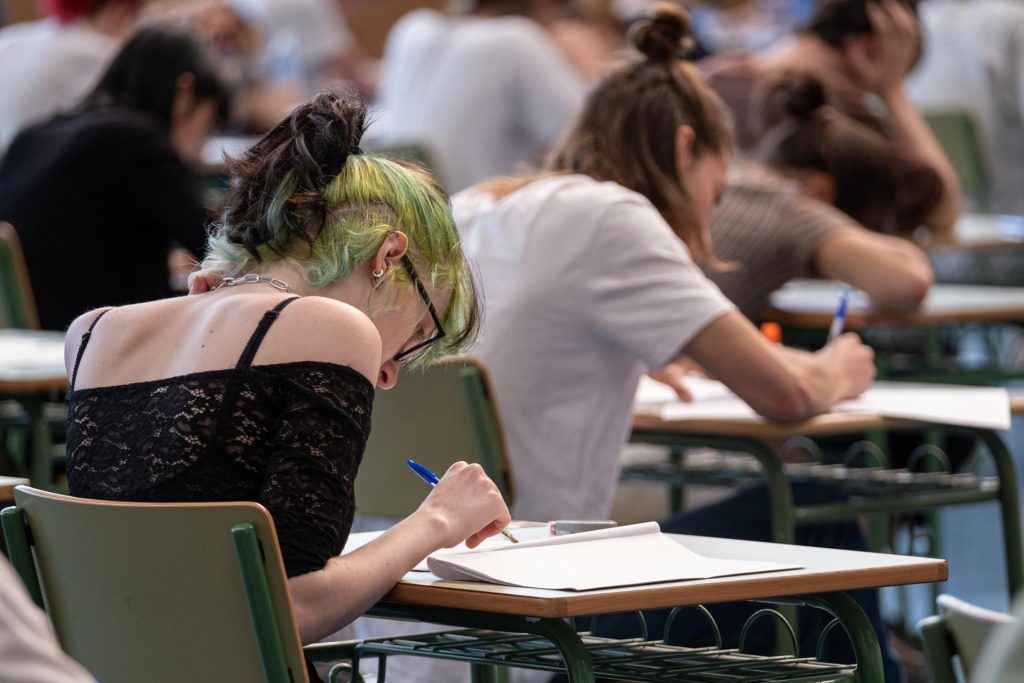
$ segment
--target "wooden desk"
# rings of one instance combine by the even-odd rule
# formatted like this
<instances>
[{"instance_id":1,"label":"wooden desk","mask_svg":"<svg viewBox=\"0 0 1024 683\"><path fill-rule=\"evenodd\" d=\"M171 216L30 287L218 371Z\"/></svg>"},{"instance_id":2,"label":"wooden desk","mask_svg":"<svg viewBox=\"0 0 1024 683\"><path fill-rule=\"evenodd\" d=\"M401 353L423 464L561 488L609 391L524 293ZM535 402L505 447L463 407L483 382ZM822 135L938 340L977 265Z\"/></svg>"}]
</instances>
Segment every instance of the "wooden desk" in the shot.
<instances>
[{"instance_id":1,"label":"wooden desk","mask_svg":"<svg viewBox=\"0 0 1024 683\"><path fill-rule=\"evenodd\" d=\"M862 292L854 292L851 297L846 322L846 329L856 330L875 325L898 326L925 326L977 322L1013 322L1024 321L1024 288L945 284L940 283L933 286L920 309L910 314L897 314L875 311L870 301ZM774 321L787 326L817 330L827 330L833 318L842 284L829 281L795 280L771 295L771 306L763 315L764 319Z\"/></svg>"},{"instance_id":2,"label":"wooden desk","mask_svg":"<svg viewBox=\"0 0 1024 683\"><path fill-rule=\"evenodd\" d=\"M964 214L955 223L952 234L949 239L934 242L927 246L930 251L954 250L963 251L982 251L1006 249L1024 248L1024 218L1017 216L1004 216L993 214Z\"/></svg>"},{"instance_id":3,"label":"wooden desk","mask_svg":"<svg viewBox=\"0 0 1024 683\"><path fill-rule=\"evenodd\" d=\"M924 509L996 500L1000 507L1008 584L1011 596L1024 587L1024 565L1019 496L1015 466L1005 442L996 432L984 429L969 429L857 414L828 414L798 423L771 422L755 418L723 420L719 419L665 420L654 414L635 414L631 441L666 446L671 450L670 462L623 468L623 480L659 481L669 484L676 492L676 507L681 507L681 487L689 482L736 485L764 479L770 492L773 541L792 544L797 524L850 518L866 514ZM834 465L785 465L779 456L777 445L792 437L816 438L905 430L968 433L990 452L997 473L995 477L885 469L888 462L867 463L875 468ZM881 491L879 495L859 494L856 499L829 505L795 506L789 477L800 476L862 491ZM729 469L721 463L708 463L704 470L683 466L683 453L690 447L711 448L721 452L736 452L753 455L757 462ZM866 442L859 454L879 456L878 447Z\"/></svg>"},{"instance_id":4,"label":"wooden desk","mask_svg":"<svg viewBox=\"0 0 1024 683\"><path fill-rule=\"evenodd\" d=\"M0 476L0 502L14 502L13 492L15 487L21 485L30 485L30 480L26 478L6 476Z\"/></svg>"},{"instance_id":5,"label":"wooden desk","mask_svg":"<svg viewBox=\"0 0 1024 683\"><path fill-rule=\"evenodd\" d=\"M7 329L0 331L0 399L14 400L21 404L28 415L28 428L31 438L30 466L32 482L36 487L47 488L52 486L52 441L46 419L43 413L43 404L53 393L66 391L68 383L64 362L64 333Z\"/></svg>"},{"instance_id":6,"label":"wooden desk","mask_svg":"<svg viewBox=\"0 0 1024 683\"><path fill-rule=\"evenodd\" d=\"M942 581L947 577L947 564L942 560L693 536L673 536L675 540L706 556L742 559L752 558L803 565L802 569L779 572L581 592L541 590L442 580L427 573L411 572L383 598L371 614L540 636L553 642L564 659L572 681L592 681L596 671L590 656L598 648L581 637L563 620L570 617L751 599L755 600L812 596L805 601L828 609L838 616L851 635L858 660L857 680L877 682L881 680L880 655L874 633L862 611L844 592L854 589ZM416 637L402 637L400 645L371 644L366 653L410 654L418 651L408 645ZM506 652L489 663L517 664L516 656ZM650 671L646 679L638 673L635 680L678 680L674 678L658 678ZM488 663L487 658L474 660L464 656L465 661ZM488 652L487 647L473 643L479 652ZM650 644L631 642L633 646Z\"/></svg>"}]
</instances>

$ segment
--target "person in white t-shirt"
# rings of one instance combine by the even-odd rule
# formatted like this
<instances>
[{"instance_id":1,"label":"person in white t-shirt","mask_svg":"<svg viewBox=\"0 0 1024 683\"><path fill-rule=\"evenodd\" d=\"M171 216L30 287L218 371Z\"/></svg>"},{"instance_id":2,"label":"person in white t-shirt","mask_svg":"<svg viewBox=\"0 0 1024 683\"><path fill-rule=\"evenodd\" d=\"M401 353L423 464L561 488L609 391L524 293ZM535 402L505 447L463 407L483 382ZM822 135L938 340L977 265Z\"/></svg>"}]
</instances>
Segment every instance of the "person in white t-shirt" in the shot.
<instances>
[{"instance_id":1,"label":"person in white t-shirt","mask_svg":"<svg viewBox=\"0 0 1024 683\"><path fill-rule=\"evenodd\" d=\"M873 379L872 353L852 334L840 337L817 354L771 346L703 274L694 259L712 260L706 220L724 185L731 137L722 104L689 65L674 60L686 30L685 14L669 5L638 26L633 41L647 56L610 74L590 95L582 111L548 164L549 174L532 178L491 181L456 196L452 202L465 249L478 266L487 301L484 336L472 350L489 368L507 436L508 453L517 494L513 515L526 520L607 518L618 478L620 452L629 430L632 400L640 375L689 357L731 388L761 414L776 419L802 419L827 410L835 401L859 395Z\"/></svg>"},{"instance_id":2,"label":"person in white t-shirt","mask_svg":"<svg viewBox=\"0 0 1024 683\"><path fill-rule=\"evenodd\" d=\"M82 667L61 650L47 617L32 601L14 570L5 558L0 558L0 661L3 669L2 680L6 683L95 683L95 679Z\"/></svg>"},{"instance_id":3,"label":"person in white t-shirt","mask_svg":"<svg viewBox=\"0 0 1024 683\"><path fill-rule=\"evenodd\" d=\"M452 198L464 250L477 265L486 299L483 335L470 351L488 366L506 437L507 453L516 492L512 516L531 520L608 518L618 481L620 456L630 428L632 402L640 375L657 369L662 379L678 378L675 364L688 358L725 383L761 415L778 420L800 420L828 410L837 401L862 394L874 377L873 353L853 333L840 336L818 352L809 353L770 344L704 275L695 261L716 263L709 247L708 217L723 189L732 139L723 105L690 65L674 58L686 48L687 17L676 5L659 4L632 32L632 41L644 55L607 76L590 94L579 115L549 159L546 173L532 178L500 179L478 185ZM723 502L708 515L665 520L665 530L742 537L755 533L770 541L768 495L757 487ZM853 522L831 525L799 540L813 544L863 548L863 538ZM801 614L802 652L813 657L815 640L829 618ZM719 622L738 633L750 607L730 604L718 613ZM794 487L797 503L834 501L835 491ZM858 597L880 635L884 636L875 593ZM826 656L840 660L853 654L832 643ZM898 667L885 656L888 680L899 681ZM610 618L610 636L628 635Z\"/></svg>"},{"instance_id":4,"label":"person in white t-shirt","mask_svg":"<svg viewBox=\"0 0 1024 683\"><path fill-rule=\"evenodd\" d=\"M88 0L76 2L57 0L50 3L54 16L39 20L11 25L0 29L0 81L3 85L3 95L0 99L0 155L21 128L73 106L94 87L133 25L139 9L140 0Z\"/></svg>"},{"instance_id":5,"label":"person in white t-shirt","mask_svg":"<svg viewBox=\"0 0 1024 683\"><path fill-rule=\"evenodd\" d=\"M537 163L577 112L585 92L585 81L563 55L542 27L514 7L525 3L478 0L469 14L449 14L423 8L404 15L390 31L383 56L378 118L368 134L381 144L417 144L425 148L448 190L455 192L489 177L517 172L525 165Z\"/></svg>"}]
</instances>

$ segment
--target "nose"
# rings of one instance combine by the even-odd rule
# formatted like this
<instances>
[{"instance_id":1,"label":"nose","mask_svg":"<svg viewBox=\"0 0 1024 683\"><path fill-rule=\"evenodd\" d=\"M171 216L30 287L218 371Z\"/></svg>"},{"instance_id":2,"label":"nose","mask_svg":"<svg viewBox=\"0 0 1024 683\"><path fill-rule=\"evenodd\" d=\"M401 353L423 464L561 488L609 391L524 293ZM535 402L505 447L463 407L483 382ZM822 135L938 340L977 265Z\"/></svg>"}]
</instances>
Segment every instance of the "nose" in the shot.
<instances>
[{"instance_id":1,"label":"nose","mask_svg":"<svg viewBox=\"0 0 1024 683\"><path fill-rule=\"evenodd\" d=\"M393 359L389 359L381 365L378 374L377 387L385 390L393 388L397 382L400 367L400 363Z\"/></svg>"}]
</instances>

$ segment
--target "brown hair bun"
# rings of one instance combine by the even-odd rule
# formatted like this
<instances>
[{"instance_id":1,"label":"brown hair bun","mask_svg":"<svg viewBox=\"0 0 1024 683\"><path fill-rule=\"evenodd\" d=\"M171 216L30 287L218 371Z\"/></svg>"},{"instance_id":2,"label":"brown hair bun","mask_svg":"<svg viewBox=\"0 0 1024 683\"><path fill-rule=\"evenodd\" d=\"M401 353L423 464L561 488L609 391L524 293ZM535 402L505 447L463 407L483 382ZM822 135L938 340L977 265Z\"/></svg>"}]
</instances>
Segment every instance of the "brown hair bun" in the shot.
<instances>
[{"instance_id":1,"label":"brown hair bun","mask_svg":"<svg viewBox=\"0 0 1024 683\"><path fill-rule=\"evenodd\" d=\"M761 109L762 123L765 131L787 120L794 120L800 123L808 123L820 116L829 103L823 83L818 79L811 75L788 71L781 74L766 84L761 97Z\"/></svg>"},{"instance_id":2,"label":"brown hair bun","mask_svg":"<svg viewBox=\"0 0 1024 683\"><path fill-rule=\"evenodd\" d=\"M646 18L635 23L630 29L629 40L649 61L668 61L688 51L692 46L693 42L690 36L690 23L688 13L677 5L660 1L651 7Z\"/></svg>"}]
</instances>

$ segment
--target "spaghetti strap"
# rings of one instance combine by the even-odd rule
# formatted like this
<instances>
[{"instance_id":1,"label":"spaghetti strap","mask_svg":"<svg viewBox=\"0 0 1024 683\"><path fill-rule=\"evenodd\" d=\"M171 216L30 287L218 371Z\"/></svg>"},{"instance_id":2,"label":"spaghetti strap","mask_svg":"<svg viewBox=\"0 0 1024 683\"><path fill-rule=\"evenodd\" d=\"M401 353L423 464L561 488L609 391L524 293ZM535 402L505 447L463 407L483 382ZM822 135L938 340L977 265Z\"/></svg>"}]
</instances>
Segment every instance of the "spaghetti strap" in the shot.
<instances>
[{"instance_id":1,"label":"spaghetti strap","mask_svg":"<svg viewBox=\"0 0 1024 683\"><path fill-rule=\"evenodd\" d=\"M112 309L108 308L98 314L94 319L87 330L82 336L73 368L69 389L69 391L73 391L75 386L78 369L88 342L95 327L102 317Z\"/></svg>"},{"instance_id":2,"label":"spaghetti strap","mask_svg":"<svg viewBox=\"0 0 1024 683\"><path fill-rule=\"evenodd\" d=\"M251 364L266 334L271 326L276 320L279 314L285 307L301 297L295 296L282 301L273 308L265 313L249 340L240 357L235 367L236 371L248 368Z\"/></svg>"}]
</instances>

